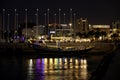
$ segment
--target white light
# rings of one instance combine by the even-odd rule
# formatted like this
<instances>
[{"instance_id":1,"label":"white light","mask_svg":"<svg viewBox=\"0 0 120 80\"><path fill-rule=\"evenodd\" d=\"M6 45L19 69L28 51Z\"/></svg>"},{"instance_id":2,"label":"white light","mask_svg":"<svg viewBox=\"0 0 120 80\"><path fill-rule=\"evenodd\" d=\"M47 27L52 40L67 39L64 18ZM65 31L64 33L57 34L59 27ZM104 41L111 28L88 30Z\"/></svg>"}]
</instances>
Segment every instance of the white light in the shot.
<instances>
[{"instance_id":1,"label":"white light","mask_svg":"<svg viewBox=\"0 0 120 80\"><path fill-rule=\"evenodd\" d=\"M85 58L83 61L84 64L87 64L87 60Z\"/></svg>"},{"instance_id":2,"label":"white light","mask_svg":"<svg viewBox=\"0 0 120 80\"><path fill-rule=\"evenodd\" d=\"M50 31L50 33L55 33L55 31Z\"/></svg>"},{"instance_id":3,"label":"white light","mask_svg":"<svg viewBox=\"0 0 120 80\"><path fill-rule=\"evenodd\" d=\"M41 38L41 36L38 36L39 41Z\"/></svg>"},{"instance_id":4,"label":"white light","mask_svg":"<svg viewBox=\"0 0 120 80\"><path fill-rule=\"evenodd\" d=\"M27 11L27 9L24 10Z\"/></svg>"},{"instance_id":5,"label":"white light","mask_svg":"<svg viewBox=\"0 0 120 80\"><path fill-rule=\"evenodd\" d=\"M110 25L94 25L91 27L96 28L110 28Z\"/></svg>"},{"instance_id":6,"label":"white light","mask_svg":"<svg viewBox=\"0 0 120 80\"><path fill-rule=\"evenodd\" d=\"M60 7L59 10L60 11L61 11Z\"/></svg>"},{"instance_id":7,"label":"white light","mask_svg":"<svg viewBox=\"0 0 120 80\"><path fill-rule=\"evenodd\" d=\"M44 38L44 36L41 37Z\"/></svg>"},{"instance_id":8,"label":"white light","mask_svg":"<svg viewBox=\"0 0 120 80\"><path fill-rule=\"evenodd\" d=\"M102 40L102 36L101 37L100 35L99 40Z\"/></svg>"},{"instance_id":9,"label":"white light","mask_svg":"<svg viewBox=\"0 0 120 80\"><path fill-rule=\"evenodd\" d=\"M2 10L5 11L5 9Z\"/></svg>"},{"instance_id":10,"label":"white light","mask_svg":"<svg viewBox=\"0 0 120 80\"><path fill-rule=\"evenodd\" d=\"M81 59L81 65L83 63L83 59Z\"/></svg>"},{"instance_id":11,"label":"white light","mask_svg":"<svg viewBox=\"0 0 120 80\"><path fill-rule=\"evenodd\" d=\"M61 24L61 26L67 26L67 24Z\"/></svg>"},{"instance_id":12,"label":"white light","mask_svg":"<svg viewBox=\"0 0 120 80\"><path fill-rule=\"evenodd\" d=\"M48 12L50 10L48 7Z\"/></svg>"},{"instance_id":13,"label":"white light","mask_svg":"<svg viewBox=\"0 0 120 80\"><path fill-rule=\"evenodd\" d=\"M72 23L68 24L71 26L72 26Z\"/></svg>"}]
</instances>

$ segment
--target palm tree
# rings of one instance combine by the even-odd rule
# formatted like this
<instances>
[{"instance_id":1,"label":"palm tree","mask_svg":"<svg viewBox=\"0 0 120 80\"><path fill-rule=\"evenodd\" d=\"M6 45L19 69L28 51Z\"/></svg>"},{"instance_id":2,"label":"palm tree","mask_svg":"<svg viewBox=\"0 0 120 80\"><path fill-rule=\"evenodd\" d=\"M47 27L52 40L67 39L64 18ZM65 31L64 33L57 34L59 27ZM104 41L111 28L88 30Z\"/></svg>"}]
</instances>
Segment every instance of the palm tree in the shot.
<instances>
[{"instance_id":1,"label":"palm tree","mask_svg":"<svg viewBox=\"0 0 120 80\"><path fill-rule=\"evenodd\" d=\"M92 38L94 36L95 32L96 31L92 30L88 32L87 35L88 37Z\"/></svg>"},{"instance_id":2,"label":"palm tree","mask_svg":"<svg viewBox=\"0 0 120 80\"><path fill-rule=\"evenodd\" d=\"M98 27L96 31L94 34L96 39L98 39L101 35L100 29Z\"/></svg>"},{"instance_id":3,"label":"palm tree","mask_svg":"<svg viewBox=\"0 0 120 80\"><path fill-rule=\"evenodd\" d=\"M77 34L76 32L76 36L82 37L82 35L79 31Z\"/></svg>"},{"instance_id":4,"label":"palm tree","mask_svg":"<svg viewBox=\"0 0 120 80\"><path fill-rule=\"evenodd\" d=\"M104 37L108 34L104 31L101 31L102 40L103 38L104 40Z\"/></svg>"},{"instance_id":5,"label":"palm tree","mask_svg":"<svg viewBox=\"0 0 120 80\"><path fill-rule=\"evenodd\" d=\"M115 33L111 35L111 37L113 40L117 40L119 36L117 33Z\"/></svg>"}]
</instances>

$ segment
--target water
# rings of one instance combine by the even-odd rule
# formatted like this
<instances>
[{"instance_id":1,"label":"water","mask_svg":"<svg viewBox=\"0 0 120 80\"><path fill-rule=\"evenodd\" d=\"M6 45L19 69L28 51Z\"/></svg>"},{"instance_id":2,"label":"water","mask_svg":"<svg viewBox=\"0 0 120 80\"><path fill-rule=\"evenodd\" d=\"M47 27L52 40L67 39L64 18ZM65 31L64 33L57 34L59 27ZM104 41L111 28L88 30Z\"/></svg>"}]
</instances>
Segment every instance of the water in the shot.
<instances>
[{"instance_id":1,"label":"water","mask_svg":"<svg viewBox=\"0 0 120 80\"><path fill-rule=\"evenodd\" d=\"M88 80L88 79L90 76L92 71L94 71L98 65L101 59L94 60L96 59L89 57L62 57L56 58L58 57L53 58L47 57L48 58L36 57L23 57L25 56L19 57L12 57L6 56L8 57L1 57L0 60L0 68L1 76L2 80L34 80Z\"/></svg>"}]
</instances>

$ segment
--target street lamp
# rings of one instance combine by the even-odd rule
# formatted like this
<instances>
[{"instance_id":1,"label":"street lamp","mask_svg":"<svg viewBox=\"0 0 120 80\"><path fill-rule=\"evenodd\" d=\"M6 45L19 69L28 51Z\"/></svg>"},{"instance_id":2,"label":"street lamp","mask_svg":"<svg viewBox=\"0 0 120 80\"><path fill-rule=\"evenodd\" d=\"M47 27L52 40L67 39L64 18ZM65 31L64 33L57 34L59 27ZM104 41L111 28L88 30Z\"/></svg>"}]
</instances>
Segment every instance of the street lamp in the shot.
<instances>
[{"instance_id":1,"label":"street lamp","mask_svg":"<svg viewBox=\"0 0 120 80\"><path fill-rule=\"evenodd\" d=\"M55 28L55 35L56 33L56 13L54 14L55 16L55 26L54 24Z\"/></svg>"},{"instance_id":2,"label":"street lamp","mask_svg":"<svg viewBox=\"0 0 120 80\"><path fill-rule=\"evenodd\" d=\"M37 7L36 12L37 10L36 15L36 37L38 37L38 13L39 9Z\"/></svg>"},{"instance_id":3,"label":"street lamp","mask_svg":"<svg viewBox=\"0 0 120 80\"><path fill-rule=\"evenodd\" d=\"M61 9L59 7L59 29L60 27L60 13Z\"/></svg>"},{"instance_id":4,"label":"street lamp","mask_svg":"<svg viewBox=\"0 0 120 80\"><path fill-rule=\"evenodd\" d=\"M49 7L47 11L48 15L48 26L49 24L49 9L50 11Z\"/></svg>"},{"instance_id":5,"label":"street lamp","mask_svg":"<svg viewBox=\"0 0 120 80\"><path fill-rule=\"evenodd\" d=\"M71 30L72 24L72 23L69 23L70 28Z\"/></svg>"},{"instance_id":6,"label":"street lamp","mask_svg":"<svg viewBox=\"0 0 120 80\"><path fill-rule=\"evenodd\" d=\"M75 24L76 14L74 12L74 29L73 27L74 36L75 38Z\"/></svg>"},{"instance_id":7,"label":"street lamp","mask_svg":"<svg viewBox=\"0 0 120 80\"><path fill-rule=\"evenodd\" d=\"M72 35L71 26L72 28L72 23L69 23L70 28L70 32Z\"/></svg>"},{"instance_id":8,"label":"street lamp","mask_svg":"<svg viewBox=\"0 0 120 80\"><path fill-rule=\"evenodd\" d=\"M36 18L36 26L38 26L38 13L39 9L37 7L36 11L37 9Z\"/></svg>"},{"instance_id":9,"label":"street lamp","mask_svg":"<svg viewBox=\"0 0 120 80\"><path fill-rule=\"evenodd\" d=\"M72 23L72 7L70 10L70 23Z\"/></svg>"},{"instance_id":10,"label":"street lamp","mask_svg":"<svg viewBox=\"0 0 120 80\"><path fill-rule=\"evenodd\" d=\"M18 15L20 14L16 14L16 30L18 30Z\"/></svg>"},{"instance_id":11,"label":"street lamp","mask_svg":"<svg viewBox=\"0 0 120 80\"><path fill-rule=\"evenodd\" d=\"M7 26L7 30L8 36L7 35L8 39L7 37L9 43L9 18L10 14L8 14Z\"/></svg>"},{"instance_id":12,"label":"street lamp","mask_svg":"<svg viewBox=\"0 0 120 80\"><path fill-rule=\"evenodd\" d=\"M25 9L25 16L26 28L26 40L27 38L27 9Z\"/></svg>"},{"instance_id":13,"label":"street lamp","mask_svg":"<svg viewBox=\"0 0 120 80\"><path fill-rule=\"evenodd\" d=\"M44 13L45 19L44 18L45 22L44 24L46 27L46 13Z\"/></svg>"},{"instance_id":14,"label":"street lamp","mask_svg":"<svg viewBox=\"0 0 120 80\"><path fill-rule=\"evenodd\" d=\"M16 13L17 9L14 9L15 13L15 18L14 22L15 20L14 25L14 30L16 30Z\"/></svg>"},{"instance_id":15,"label":"street lamp","mask_svg":"<svg viewBox=\"0 0 120 80\"><path fill-rule=\"evenodd\" d=\"M45 19L44 18L45 22L44 24L45 26L45 36L46 34L46 13L44 13Z\"/></svg>"},{"instance_id":16,"label":"street lamp","mask_svg":"<svg viewBox=\"0 0 120 80\"><path fill-rule=\"evenodd\" d=\"M65 23L65 16L66 14L64 12L63 16L64 14L64 25Z\"/></svg>"},{"instance_id":17,"label":"street lamp","mask_svg":"<svg viewBox=\"0 0 120 80\"><path fill-rule=\"evenodd\" d=\"M49 7L47 11L48 15L48 37L49 35L49 9L50 11Z\"/></svg>"},{"instance_id":18,"label":"street lamp","mask_svg":"<svg viewBox=\"0 0 120 80\"><path fill-rule=\"evenodd\" d=\"M4 40L4 33L5 21L5 9L3 9L3 36L2 34L3 38Z\"/></svg>"},{"instance_id":19,"label":"street lamp","mask_svg":"<svg viewBox=\"0 0 120 80\"><path fill-rule=\"evenodd\" d=\"M56 24L56 13L54 14L55 18L55 26Z\"/></svg>"}]
</instances>

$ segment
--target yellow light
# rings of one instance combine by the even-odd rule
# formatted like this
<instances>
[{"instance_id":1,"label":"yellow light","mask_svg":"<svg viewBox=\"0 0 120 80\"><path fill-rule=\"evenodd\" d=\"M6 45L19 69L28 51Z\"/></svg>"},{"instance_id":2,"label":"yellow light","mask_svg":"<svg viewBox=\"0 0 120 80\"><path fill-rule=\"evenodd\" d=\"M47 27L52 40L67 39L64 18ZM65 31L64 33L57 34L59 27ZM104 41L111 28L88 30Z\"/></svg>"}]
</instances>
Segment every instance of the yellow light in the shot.
<instances>
[{"instance_id":1,"label":"yellow light","mask_svg":"<svg viewBox=\"0 0 120 80\"><path fill-rule=\"evenodd\" d=\"M72 23L69 23L69 26L72 26Z\"/></svg>"}]
</instances>

